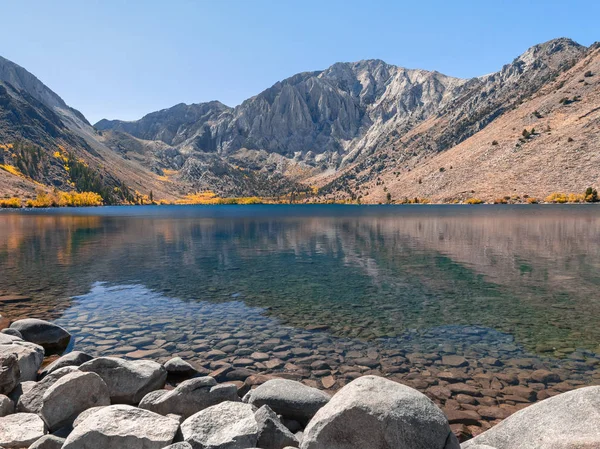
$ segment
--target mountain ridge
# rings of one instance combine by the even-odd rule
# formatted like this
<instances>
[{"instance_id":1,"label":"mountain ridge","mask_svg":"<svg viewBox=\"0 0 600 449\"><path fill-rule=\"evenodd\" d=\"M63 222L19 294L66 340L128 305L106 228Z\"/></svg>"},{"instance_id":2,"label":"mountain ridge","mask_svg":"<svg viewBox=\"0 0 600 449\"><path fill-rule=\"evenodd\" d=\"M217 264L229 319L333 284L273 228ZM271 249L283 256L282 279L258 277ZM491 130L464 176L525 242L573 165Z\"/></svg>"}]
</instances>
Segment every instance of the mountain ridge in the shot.
<instances>
[{"instance_id":1,"label":"mountain ridge","mask_svg":"<svg viewBox=\"0 0 600 449\"><path fill-rule=\"evenodd\" d=\"M13 99L0 106L0 144L20 137L42 145L71 147L114 187L126 182L143 194L152 191L167 199L175 199L200 190L212 190L223 196L279 196L287 193L320 189L313 201L345 200L375 202L385 201L387 189L382 178L394 174L387 182L411 176L411 172L467 141L532 99L593 52L593 47L587 48L567 38L559 38L533 46L494 73L468 79L455 78L435 71L399 67L377 59L335 63L323 70L302 72L284 79L233 107L215 101L188 104L182 103L147 114L139 120L127 121L102 119L92 127L83 116L22 67L0 57L0 87L5 88L4 97ZM15 110L22 114L24 109L39 109L41 120L15 120ZM429 189L426 194L432 198L441 198ZM53 125L60 131L46 136Z\"/></svg>"}]
</instances>

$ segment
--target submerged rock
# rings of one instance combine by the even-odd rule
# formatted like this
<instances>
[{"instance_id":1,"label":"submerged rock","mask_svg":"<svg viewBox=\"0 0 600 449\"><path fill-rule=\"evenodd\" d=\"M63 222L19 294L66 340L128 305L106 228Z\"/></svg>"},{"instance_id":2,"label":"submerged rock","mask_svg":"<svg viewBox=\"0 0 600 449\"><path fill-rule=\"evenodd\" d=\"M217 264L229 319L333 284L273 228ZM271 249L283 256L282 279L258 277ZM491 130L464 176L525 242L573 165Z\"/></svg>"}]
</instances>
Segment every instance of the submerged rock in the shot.
<instances>
[{"instance_id":1,"label":"submerged rock","mask_svg":"<svg viewBox=\"0 0 600 449\"><path fill-rule=\"evenodd\" d=\"M352 382L340 390L324 407L320 409L305 429L301 449L329 449L380 448L442 449L457 446L448 422L442 411L426 396L411 388L380 377L372 376L364 376Z\"/></svg>"},{"instance_id":2,"label":"submerged rock","mask_svg":"<svg viewBox=\"0 0 600 449\"><path fill-rule=\"evenodd\" d=\"M90 415L77 426L70 434L63 445L63 449L88 449L93 448L130 449L134 448L147 449L161 449L171 444L176 434L179 425L177 421L162 416L152 412L127 405L112 405L104 408Z\"/></svg>"},{"instance_id":3,"label":"submerged rock","mask_svg":"<svg viewBox=\"0 0 600 449\"><path fill-rule=\"evenodd\" d=\"M285 379L272 379L264 383L248 393L244 400L249 403L258 407L263 405L267 405L278 414L288 418L297 420L302 423L306 424L315 414L322 407L330 401L330 396L322 391L315 388L309 387L299 382Z\"/></svg>"},{"instance_id":4,"label":"submerged rock","mask_svg":"<svg viewBox=\"0 0 600 449\"><path fill-rule=\"evenodd\" d=\"M14 329L20 332L24 340L40 345L46 350L50 352L56 352L63 351L69 344L71 337L70 333L63 328L47 321L31 318L17 320L10 325L10 329Z\"/></svg>"},{"instance_id":5,"label":"submerged rock","mask_svg":"<svg viewBox=\"0 0 600 449\"><path fill-rule=\"evenodd\" d=\"M120 358L110 357L100 357L82 364L79 368L80 371L87 372L94 372L100 376L108 386L112 403L138 404L147 393L163 388L165 384L167 373L163 366L156 362L143 360L135 361L128 361Z\"/></svg>"},{"instance_id":6,"label":"submerged rock","mask_svg":"<svg viewBox=\"0 0 600 449\"><path fill-rule=\"evenodd\" d=\"M592 386L561 394L534 404L515 413L489 430L462 444L462 449L476 449L481 445L488 445L498 449L537 449L541 448L568 449L600 447L600 386Z\"/></svg>"}]
</instances>

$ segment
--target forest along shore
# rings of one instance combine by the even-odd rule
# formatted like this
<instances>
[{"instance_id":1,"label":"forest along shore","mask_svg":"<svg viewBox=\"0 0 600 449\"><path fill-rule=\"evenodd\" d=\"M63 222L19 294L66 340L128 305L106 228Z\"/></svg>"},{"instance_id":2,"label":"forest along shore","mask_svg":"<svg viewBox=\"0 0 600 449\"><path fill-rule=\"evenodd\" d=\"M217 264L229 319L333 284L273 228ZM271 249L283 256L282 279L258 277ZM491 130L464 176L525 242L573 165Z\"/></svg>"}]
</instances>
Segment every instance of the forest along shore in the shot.
<instances>
[{"instance_id":1,"label":"forest along shore","mask_svg":"<svg viewBox=\"0 0 600 449\"><path fill-rule=\"evenodd\" d=\"M271 350L235 355L238 341L253 337L249 334L222 334L219 346L205 348L204 362L188 362L181 356L162 358L160 348L128 351L120 357L95 356L76 350L60 356L73 341L70 332L54 323L31 318L14 321L1 318L0 347L0 447L43 447L50 439L58 447L127 447L127 438L146 439L159 449L177 440L186 441L174 447L285 448L377 447L377 441L391 441L411 447L458 448L459 442L469 440L462 447L476 448L475 442L500 449L515 447L530 437L533 448L557 435L569 442L600 443L600 435L595 435L590 420L597 419L600 387L590 386L567 392L585 384L576 380L563 381L560 373L533 366L526 359L498 370L498 359L469 360L459 355L403 354L346 353L347 364L341 366L306 349L272 336ZM343 441L354 441L345 447Z\"/></svg>"}]
</instances>

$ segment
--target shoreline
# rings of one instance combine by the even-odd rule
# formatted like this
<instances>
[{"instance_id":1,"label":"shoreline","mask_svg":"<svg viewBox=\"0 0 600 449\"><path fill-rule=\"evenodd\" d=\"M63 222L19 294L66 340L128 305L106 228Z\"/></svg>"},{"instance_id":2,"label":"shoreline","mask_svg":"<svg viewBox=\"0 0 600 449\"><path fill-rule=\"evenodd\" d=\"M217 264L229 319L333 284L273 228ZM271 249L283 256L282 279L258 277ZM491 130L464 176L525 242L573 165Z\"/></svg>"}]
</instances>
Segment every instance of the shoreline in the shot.
<instances>
[{"instance_id":1,"label":"shoreline","mask_svg":"<svg viewBox=\"0 0 600 449\"><path fill-rule=\"evenodd\" d=\"M78 350L60 355L72 342L72 336L66 329L42 320L24 319L12 323L0 333L0 362L4 368L0 377L0 402L4 403L0 422L0 443L7 447L22 447L43 439L58 439L62 448L82 448L80 440L97 439L98 423L106 413L110 415L110 426L125 425L117 434L138 425L139 414L171 424L173 431L163 443L185 440L193 448L205 447L197 442L204 434L191 424L202 418L205 425L232 431L222 420L240 413L261 423L259 417L267 414L270 430L262 441L258 431L254 447L284 449L283 443L273 443L272 439L286 439L286 447L326 448L328 440L319 429L331 419L351 419L337 414L335 408L356 407L363 413L388 415L394 408L380 410L379 401L397 400L409 409L411 423L424 417L415 409L424 408L428 420L433 414L442 434L443 449L459 449L459 443L471 440L491 441L524 416L535 416L553 404L570 403L568 398L600 394L600 387L590 387L568 393L560 389L544 397L538 396L536 405L531 402L535 390L514 384L521 377L503 372L487 377L483 371L475 378L489 383L487 390L493 389L493 382L501 382L506 393L504 405L514 402L518 405L512 408L485 404L483 395L474 388L471 380L460 382L458 372L469 363L464 357L446 356L444 362L456 366L443 372L449 382L426 391L426 395L417 392L417 385L395 379L368 366L371 359L361 360L363 371L337 389L322 393L317 384L284 373L261 374L226 362L225 352L212 348L205 354L213 354L210 369L190 363L181 357L166 357L162 363L155 362L148 352L138 351L119 357L92 356ZM529 377L539 384L558 386L561 377L556 373L537 369ZM456 404L462 404L463 411L446 406L441 410L436 400L447 393L457 393ZM361 420L362 431L373 432L373 438L383 438L382 431ZM482 414L493 419L475 433L471 431ZM303 358L314 368L326 369L326 362ZM251 354L266 366L271 360L267 354ZM279 429L277 438L271 434L272 427ZM230 447L242 449L248 444L241 443ZM497 431L495 426L501 422L508 423ZM55 356L46 356L46 352L56 352ZM22 438L11 442L6 438ZM178 427L182 433L176 438ZM136 436L144 431L136 429ZM117 414L116 425L112 414ZM21 423L20 427L6 428ZM516 413L519 419L510 419ZM116 444L115 448L128 447Z\"/></svg>"}]
</instances>

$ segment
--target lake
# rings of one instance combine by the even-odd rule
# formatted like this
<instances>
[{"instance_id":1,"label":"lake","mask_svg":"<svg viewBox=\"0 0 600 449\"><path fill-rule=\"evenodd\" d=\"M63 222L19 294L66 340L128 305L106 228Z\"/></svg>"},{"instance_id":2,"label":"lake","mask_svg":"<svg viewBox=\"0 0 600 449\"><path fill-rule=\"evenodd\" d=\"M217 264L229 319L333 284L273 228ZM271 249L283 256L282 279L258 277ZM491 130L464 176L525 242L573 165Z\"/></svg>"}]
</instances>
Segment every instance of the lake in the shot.
<instances>
[{"instance_id":1,"label":"lake","mask_svg":"<svg viewBox=\"0 0 600 449\"><path fill-rule=\"evenodd\" d=\"M239 368L278 374L335 390L362 373L381 373L425 391L436 385L465 385L489 391L493 379L534 389L526 403L560 391L598 382L600 327L600 208L593 205L455 206L162 206L0 211L0 295L23 295L23 299L0 303L0 313L12 319L28 316L54 320L75 335L73 348L96 354L165 360L176 354L210 371L228 362ZM541 369L557 373L557 380L536 383L526 374ZM434 397L442 405L462 392L450 388L452 397ZM494 399L514 407L523 406L517 399ZM486 373L498 373L485 382L476 378Z\"/></svg>"}]
</instances>

